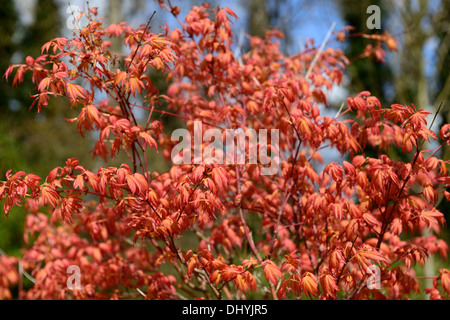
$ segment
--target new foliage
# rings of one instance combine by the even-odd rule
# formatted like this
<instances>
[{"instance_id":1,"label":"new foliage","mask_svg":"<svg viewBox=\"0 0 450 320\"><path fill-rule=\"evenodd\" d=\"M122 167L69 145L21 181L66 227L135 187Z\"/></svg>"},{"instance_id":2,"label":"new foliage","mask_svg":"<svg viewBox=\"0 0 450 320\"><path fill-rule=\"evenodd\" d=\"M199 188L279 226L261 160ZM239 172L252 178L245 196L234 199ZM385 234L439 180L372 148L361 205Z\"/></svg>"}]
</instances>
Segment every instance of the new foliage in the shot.
<instances>
[{"instance_id":1,"label":"new foliage","mask_svg":"<svg viewBox=\"0 0 450 320\"><path fill-rule=\"evenodd\" d=\"M436 133L430 130L430 113L412 105L383 106L368 90L346 100L336 117L323 116L318 105L328 105L324 90L340 84L349 61L340 50L329 47L320 51L311 40L299 54L284 56L277 41L282 35L276 31L267 32L265 38L249 37L249 51L235 50L232 22L237 16L228 8L194 7L181 22L178 9L161 2L178 20L180 27L171 31L166 25L160 35L150 32L150 24L134 29L124 23L103 26L95 8L86 13L90 24L76 32L74 39L56 38L43 45L41 57L26 57L26 63L9 67L4 76L12 79L13 86L21 84L25 73L31 73L36 90L33 106L40 113L54 95L67 97L80 115L73 119L81 136L92 132L98 139L92 152L106 163L96 171L85 167L74 156L42 178L30 173L9 171L0 185L0 196L6 216L13 206L25 205L28 212L24 235L27 245L21 257L0 256L0 299L13 298L10 289L19 286L19 299L115 299L144 297L148 299L178 299L183 298L232 299L242 295L272 299L309 297L324 299L401 299L421 290L413 266L424 263L431 253L447 257L448 245L436 236L446 221L435 203L450 196L445 190L450 183L446 161L437 157L439 149L450 142L450 125L446 124ZM192 130L194 121L202 121L204 128L279 129L280 171L275 175L261 175L261 164L228 165L214 164L172 165L169 171L162 173L152 171L151 152L160 152L168 162L174 145L159 119L160 112L183 119L188 129ZM385 60L384 45L395 50L395 40L386 33L367 37L368 45L361 57ZM450 291L450 271L441 269L434 279L433 287L425 290L434 299L447 299ZM158 92L149 75L151 68L164 72L170 84L167 92ZM67 268L72 265L80 266L82 288L72 290L67 287ZM109 38L120 37L130 54L123 55L110 51ZM370 266L380 268L380 289L369 288ZM342 162L323 163L324 155L332 147L342 153ZM127 154L130 162L114 168L107 163L121 151ZM390 148L397 148L410 157L410 161L393 160L387 155ZM24 272L18 272L18 265L33 276L34 284L23 288ZM334 41L344 41L346 36L361 36L347 29L336 33ZM437 150L423 150L424 142L439 141ZM161 101L167 102L170 112L160 110ZM365 152L368 148L378 156L368 157ZM107 95L109 99L99 101L100 94ZM212 142L203 140L203 148ZM423 229L433 230L424 236Z\"/></svg>"}]
</instances>

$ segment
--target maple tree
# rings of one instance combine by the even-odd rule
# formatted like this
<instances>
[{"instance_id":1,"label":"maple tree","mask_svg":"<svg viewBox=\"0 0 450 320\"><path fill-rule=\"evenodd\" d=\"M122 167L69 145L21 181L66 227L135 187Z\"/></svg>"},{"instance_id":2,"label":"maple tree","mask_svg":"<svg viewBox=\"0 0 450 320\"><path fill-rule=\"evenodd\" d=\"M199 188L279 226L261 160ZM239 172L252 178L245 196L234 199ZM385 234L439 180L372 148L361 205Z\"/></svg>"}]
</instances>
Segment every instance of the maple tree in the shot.
<instances>
[{"instance_id":1,"label":"maple tree","mask_svg":"<svg viewBox=\"0 0 450 320\"><path fill-rule=\"evenodd\" d=\"M262 298L377 299L404 299L421 289L413 265L423 264L431 253L447 257L448 245L436 236L446 221L436 204L440 198L450 200L447 161L436 157L442 146L450 143L450 124L444 124L437 134L429 129L429 112L407 105L382 106L378 99L366 91L348 99L335 117L321 115L319 104L328 105L325 90L340 84L349 61L338 48L318 48L310 40L303 51L288 57L281 52L277 40L283 35L275 30L267 32L265 38L249 37L249 51L235 54L231 21L237 18L232 9L195 5L181 22L179 9L159 0L177 19L181 28L172 30L165 26L160 34L150 32L151 21L135 30L125 23L104 26L94 7L86 13L89 24L76 32L73 39L57 38L43 44L40 57L27 57L25 63L10 66L5 73L7 80L15 72L11 85L20 85L26 72L30 72L37 91L32 107L40 113L54 95L66 97L80 114L67 122L76 123L80 135L97 134L93 155L102 158L106 164L94 172L72 157L43 178L31 173L9 171L0 183L0 196L6 216L13 206L24 205L27 211L24 238L27 245L21 257L0 255L0 299L12 298L11 288L18 286L20 299L120 299L144 297L148 299L231 299L257 292ZM170 162L174 143L156 116L161 113L183 119L190 131L195 121L202 121L204 128L279 129L280 171L273 175L261 175L262 164L179 164L162 173L153 172L149 152L159 152ZM347 28L334 34L336 42L350 36L362 36L371 41L361 56L385 60L383 45L395 50L396 40L388 34L370 35L356 34ZM440 268L431 288L424 289L432 299L447 299L450 295L450 270ZM148 73L152 68L164 72L170 84L167 92L157 92ZM68 266L80 266L82 288L67 288ZM328 148L336 148L346 160L327 163L321 172L317 169L324 161L322 154ZM130 53L123 55L111 52L109 38L122 38ZM381 289L368 288L370 266L379 267ZM384 153L390 148L398 148L412 157L410 162L391 159ZM115 167L107 165L120 152L127 153L130 163ZM23 288L22 270L28 272L35 282L28 288ZM432 140L440 142L436 150L424 150L423 144ZM364 151L370 147L378 156L369 158ZM166 101L171 111L160 110L161 101ZM435 232L427 236L421 232L426 228ZM203 149L212 142L203 140ZM137 112L147 115L139 119ZM343 118L353 113L355 118Z\"/></svg>"}]
</instances>

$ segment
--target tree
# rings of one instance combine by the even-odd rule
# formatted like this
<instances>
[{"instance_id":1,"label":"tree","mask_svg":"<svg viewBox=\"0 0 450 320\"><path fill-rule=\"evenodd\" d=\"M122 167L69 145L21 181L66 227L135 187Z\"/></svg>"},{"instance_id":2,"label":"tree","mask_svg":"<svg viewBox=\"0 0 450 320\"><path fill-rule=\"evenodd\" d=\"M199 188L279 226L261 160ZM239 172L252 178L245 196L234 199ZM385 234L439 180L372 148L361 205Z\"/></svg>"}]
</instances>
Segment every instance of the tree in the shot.
<instances>
[{"instance_id":1,"label":"tree","mask_svg":"<svg viewBox=\"0 0 450 320\"><path fill-rule=\"evenodd\" d=\"M356 1L352 3L341 1L341 9L347 22L358 30L364 30L367 17L365 10L369 5L374 4L380 7L382 11L381 16L382 30L374 30L374 34L386 32L383 30L395 30L393 36L397 39L398 47L398 52L387 58L391 61L386 64L366 59L355 62L350 68L352 76L350 87L357 88L358 84L361 91L367 88L383 102L409 104L414 103L420 107L430 109L436 117L436 123L448 123L448 109L446 101L446 95L449 91L445 87L447 69L445 65L445 60L449 53L448 46L450 40L446 36L448 29L446 8L449 4L445 1L437 2L422 0L415 3L408 1L380 1L376 2ZM359 51L364 44L358 38L349 41L346 53L350 54ZM408 156L394 149L388 154L392 158L396 158ZM442 159L448 159L448 147L444 145L440 151ZM449 212L446 201L437 205L443 213ZM439 44L436 50L430 52L429 48L431 43L438 39ZM426 267L432 269L433 258L429 258ZM423 148L428 148L425 143Z\"/></svg>"},{"instance_id":2,"label":"tree","mask_svg":"<svg viewBox=\"0 0 450 320\"><path fill-rule=\"evenodd\" d=\"M74 135L75 129L64 125L64 118L70 118L73 111L69 110L69 103L63 98L50 101L51 107L39 115L29 109L33 100L31 95L35 89L31 78L27 76L23 84L18 88L11 90L11 86L2 77L0 85L0 91L3 98L0 104L1 115L0 120L0 148L3 152L0 158L0 176L4 177L7 171L13 167L17 170L31 171L39 175L43 175L70 156L73 151L81 156L80 160L87 165L91 163L92 156L83 153L89 146L90 141ZM58 35L61 29L61 25L58 12L58 7L53 0L38 0L33 21L30 25L24 25L17 17L14 1L7 1L0 9L2 17L2 42L0 46L2 51L2 65L0 66L2 75L12 62L12 58L40 55L42 44ZM8 253L17 254L19 249L23 244L23 231L25 219L25 211L17 207L6 228L5 218L1 217L0 236L0 248ZM73 144L67 144L67 140L72 140Z\"/></svg>"},{"instance_id":3,"label":"tree","mask_svg":"<svg viewBox=\"0 0 450 320\"><path fill-rule=\"evenodd\" d=\"M264 37L250 37L250 50L236 59L233 54L231 21L237 17L231 9L204 5L192 8L178 28L158 35L149 31L150 24L134 29L125 24L102 25L94 7L86 14L90 23L72 39L56 38L43 45L43 55L9 67L5 75L14 85L21 84L25 74L30 73L37 87L33 103L39 113L49 106L48 101L55 95L67 98L78 115L70 120L84 137L90 131L98 136L93 153L107 163L94 171L75 158L70 158L47 174L45 178L22 171L9 171L0 185L0 198L6 215L13 206L24 204L28 212L24 236L27 246L22 257L14 258L4 255L0 261L1 298L10 298L10 288L22 279L14 270L19 262L35 281L29 291L19 287L19 297L28 299L65 298L88 299L144 297L154 299L261 297L271 299L313 297L324 299L404 299L420 290L412 265L424 263L429 254L447 255L449 245L434 235L422 236L422 229L439 230L446 221L435 205L439 196L450 197L443 189L450 184L447 162L421 148L422 142L441 137L442 144L450 143L450 125L446 124L436 133L427 128L427 111L411 106L396 104L385 106L367 90L347 99L346 108L334 117L321 116L318 104L327 101L323 89L340 84L349 60L341 50L330 48L322 50L310 44L297 54L285 57L278 44L280 32L267 32ZM426 289L433 299L448 299L450 291L450 271L442 268L434 278L433 287ZM186 126L172 135L164 133L161 121L153 119L159 112L185 120ZM322 161L321 150L334 146L348 161L328 163L320 173L314 168ZM162 153L172 164L169 172L157 173L146 154L150 151ZM162 70L171 82L166 93L156 91L149 75L151 69ZM385 153L393 145L412 155L411 161L391 160ZM122 37L129 53L125 57L109 51L113 37ZM380 54L381 43L392 41L390 35L371 37L378 49L367 54ZM121 150L129 157L129 164L108 165ZM67 270L73 270L80 287L67 286ZM177 19L180 8L161 2ZM380 149L379 156L367 156L364 151L368 147ZM166 100L170 111L159 110L159 100ZM97 101L99 91L107 93L109 99ZM356 120L342 120L343 114L355 114ZM342 31L335 35L342 40L346 33ZM63 59L68 59L74 67L70 69ZM184 141L173 139L179 133ZM414 235L404 240L405 233Z\"/></svg>"},{"instance_id":4,"label":"tree","mask_svg":"<svg viewBox=\"0 0 450 320\"><path fill-rule=\"evenodd\" d=\"M267 11L266 4L266 0L253 0L249 2L248 16L249 15L248 21L249 27L249 33L254 36L264 37L265 31L271 28L270 22L270 18Z\"/></svg>"},{"instance_id":5,"label":"tree","mask_svg":"<svg viewBox=\"0 0 450 320\"><path fill-rule=\"evenodd\" d=\"M280 0L276 1L270 0L252 0L247 3L247 28L250 35L253 36L264 37L266 30L276 29L279 30L283 33L283 38L279 40L281 44L281 51L285 53L292 44L292 27L298 20L304 18L298 14L302 10L308 11L308 4L304 1L298 1ZM294 12L290 9L294 6L303 8L300 10L295 10Z\"/></svg>"},{"instance_id":6,"label":"tree","mask_svg":"<svg viewBox=\"0 0 450 320\"><path fill-rule=\"evenodd\" d=\"M4 102L1 106L3 114L0 126L5 128L6 135L14 146L11 150L13 155L15 149L21 152L19 159L15 164L17 169L26 170L31 170L38 174L42 175L75 152L81 155L84 162L89 163L91 158L88 154L82 156L81 151L86 149L90 143L89 139L77 139L74 145L69 145L65 142L74 135L73 129L60 124L65 123L64 118L70 118L73 113L68 107L69 105L65 99L56 99L50 102L53 106L37 116L35 112L30 112L29 108L33 100L32 96L34 88L31 77L27 76L23 84L13 92L2 78L2 88L7 88ZM17 29L10 30L4 34L15 35L17 39L14 52L18 56L37 56L41 54L41 45L57 36L61 27L58 11L58 7L53 0L38 0L32 24L28 26L12 22L4 24ZM0 165L0 175L4 175L11 166ZM10 9L7 5L5 9L15 13L13 2ZM4 74L10 62L1 69ZM10 105L15 106L11 110Z\"/></svg>"}]
</instances>

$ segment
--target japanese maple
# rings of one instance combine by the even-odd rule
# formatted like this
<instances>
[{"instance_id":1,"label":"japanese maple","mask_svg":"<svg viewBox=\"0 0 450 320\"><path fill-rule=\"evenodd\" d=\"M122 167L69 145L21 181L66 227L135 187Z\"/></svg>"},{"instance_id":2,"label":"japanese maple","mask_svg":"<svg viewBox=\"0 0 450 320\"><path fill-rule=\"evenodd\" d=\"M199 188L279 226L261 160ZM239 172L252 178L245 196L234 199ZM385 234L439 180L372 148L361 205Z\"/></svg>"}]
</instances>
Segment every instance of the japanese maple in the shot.
<instances>
[{"instance_id":1,"label":"japanese maple","mask_svg":"<svg viewBox=\"0 0 450 320\"><path fill-rule=\"evenodd\" d=\"M274 299L307 297L325 299L404 299L421 290L413 266L423 265L432 253L447 257L448 245L437 237L446 220L435 204L443 197L450 201L447 161L437 157L442 146L450 144L450 124L444 124L437 134L431 130L429 112L412 105L383 106L368 90L346 100L336 116L324 116L320 105L327 106L327 90L341 84L349 60L341 50L331 47L320 49L310 40L301 52L288 56L282 53L278 41L283 34L275 30L267 32L265 38L249 37L249 49L241 53L235 47L231 22L238 17L228 8L212 8L208 5L194 6L181 22L179 9L160 1L177 19L180 28L171 30L166 25L159 34L150 32L151 21L135 29L124 23L105 26L93 8L86 13L89 24L75 33L73 39L57 38L43 44L40 57L27 57L24 64L13 65L4 73L14 86L22 84L25 73L31 73L36 87L32 108L41 113L53 96L65 96L80 114L68 122L75 123L80 135L93 134L98 138L92 153L106 163L97 170L85 167L74 156L42 178L31 173L8 171L5 181L0 181L0 196L6 216L13 206L24 205L27 211L24 239L27 246L20 257L0 256L0 299L12 298L11 288L18 286L20 299L118 299L143 296L147 299L233 299L241 296ZM279 130L280 171L273 175L261 175L262 164L172 164L171 153L174 143L159 117L161 113L184 120L187 129L192 130L194 121L201 121L204 128L230 128ZM368 46L360 56L384 60L383 44L395 50L396 40L386 33L377 35L351 34L348 29L334 33L335 41L343 41L348 36L368 37ZM433 287L424 289L432 299L447 299L450 295L450 271L442 268L433 279ZM149 75L152 69L164 72L169 83L168 92L159 92ZM172 166L167 172L156 173L149 155L159 151ZM80 267L82 288L67 288L68 266ZM368 287L371 265L380 269L379 289ZM110 38L121 38L127 51L125 55L111 51ZM326 163L324 154L332 147L342 154L342 161ZM120 151L129 156L129 162L117 167L107 165ZM412 160L404 161L391 159L388 154L391 147L400 149ZM30 288L22 288L24 271L31 275L34 282ZM424 150L424 142L438 141L437 150ZM160 109L163 102L167 103L169 111ZM203 149L212 142L205 140ZM433 231L425 236L424 229Z\"/></svg>"}]
</instances>

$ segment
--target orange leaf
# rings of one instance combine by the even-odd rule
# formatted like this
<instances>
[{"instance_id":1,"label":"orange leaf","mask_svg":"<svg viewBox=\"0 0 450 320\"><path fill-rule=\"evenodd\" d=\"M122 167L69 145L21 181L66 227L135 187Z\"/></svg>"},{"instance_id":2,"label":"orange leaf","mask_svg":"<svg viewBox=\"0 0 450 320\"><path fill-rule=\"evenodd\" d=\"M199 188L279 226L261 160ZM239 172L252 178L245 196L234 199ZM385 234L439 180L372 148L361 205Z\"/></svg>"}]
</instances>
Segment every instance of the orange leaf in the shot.
<instances>
[{"instance_id":1,"label":"orange leaf","mask_svg":"<svg viewBox=\"0 0 450 320\"><path fill-rule=\"evenodd\" d=\"M84 188L84 179L82 175L78 175L75 180L73 185L74 189L78 189L83 190Z\"/></svg>"},{"instance_id":2,"label":"orange leaf","mask_svg":"<svg viewBox=\"0 0 450 320\"><path fill-rule=\"evenodd\" d=\"M434 208L433 209L424 211L420 214L420 218L429 226L432 224L436 223L439 221L443 222L442 221L444 218L443 214Z\"/></svg>"},{"instance_id":3,"label":"orange leaf","mask_svg":"<svg viewBox=\"0 0 450 320\"><path fill-rule=\"evenodd\" d=\"M131 124L129 120L124 118L117 120L114 125L120 130L123 131L129 130L131 128Z\"/></svg>"},{"instance_id":4,"label":"orange leaf","mask_svg":"<svg viewBox=\"0 0 450 320\"><path fill-rule=\"evenodd\" d=\"M132 175L129 175L126 177L127 183L129 187L132 194L138 193L141 195L145 194L148 190L149 188L148 183L146 179L143 175L139 173L136 173Z\"/></svg>"},{"instance_id":5,"label":"orange leaf","mask_svg":"<svg viewBox=\"0 0 450 320\"><path fill-rule=\"evenodd\" d=\"M86 90L81 87L81 86L67 82L66 84L66 88L67 96L70 98L71 102L75 102L76 101L78 97L83 98L84 98L87 93Z\"/></svg>"},{"instance_id":6,"label":"orange leaf","mask_svg":"<svg viewBox=\"0 0 450 320\"><path fill-rule=\"evenodd\" d=\"M216 185L220 192L222 192L225 186L227 186L227 179L225 169L221 167L217 167L212 170L212 177L214 181L215 185Z\"/></svg>"},{"instance_id":7,"label":"orange leaf","mask_svg":"<svg viewBox=\"0 0 450 320\"><path fill-rule=\"evenodd\" d=\"M67 222L72 222L72 216L75 214L80 213L80 209L82 208L82 204L84 201L80 198L80 194L76 192L76 194L67 195L67 196L63 198L63 200L61 208L63 216L64 221Z\"/></svg>"},{"instance_id":8,"label":"orange leaf","mask_svg":"<svg viewBox=\"0 0 450 320\"><path fill-rule=\"evenodd\" d=\"M285 300L288 287L288 282L285 280L284 279L281 283L277 292L277 296L279 300L284 298Z\"/></svg>"},{"instance_id":9,"label":"orange leaf","mask_svg":"<svg viewBox=\"0 0 450 320\"><path fill-rule=\"evenodd\" d=\"M92 256L97 263L100 263L102 259L102 255L101 252L99 248L93 248L92 251Z\"/></svg>"},{"instance_id":10,"label":"orange leaf","mask_svg":"<svg viewBox=\"0 0 450 320\"><path fill-rule=\"evenodd\" d=\"M53 207L55 207L58 205L58 201L60 198L59 194L52 188L47 186L46 186L42 188L42 195L44 202L44 203L49 204Z\"/></svg>"},{"instance_id":11,"label":"orange leaf","mask_svg":"<svg viewBox=\"0 0 450 320\"><path fill-rule=\"evenodd\" d=\"M98 110L94 105L90 104L85 107L86 111L87 118L90 124L99 124L99 118L100 114Z\"/></svg>"},{"instance_id":12,"label":"orange leaf","mask_svg":"<svg viewBox=\"0 0 450 320\"><path fill-rule=\"evenodd\" d=\"M57 167L50 171L50 172L47 177L47 179L46 179L48 183L52 183L58 175L60 169L62 168L58 167Z\"/></svg>"},{"instance_id":13,"label":"orange leaf","mask_svg":"<svg viewBox=\"0 0 450 320\"><path fill-rule=\"evenodd\" d=\"M440 269L441 279L441 283L444 290L448 292L446 293L450 293L450 271L446 269Z\"/></svg>"},{"instance_id":14,"label":"orange leaf","mask_svg":"<svg viewBox=\"0 0 450 320\"><path fill-rule=\"evenodd\" d=\"M205 170L205 167L203 165L199 165L193 170L192 174L192 178L194 182L198 182L203 178L203 174Z\"/></svg>"},{"instance_id":15,"label":"orange leaf","mask_svg":"<svg viewBox=\"0 0 450 320\"><path fill-rule=\"evenodd\" d=\"M234 282L236 286L242 293L247 294L249 290L249 288L245 278L240 274L239 274L235 277Z\"/></svg>"},{"instance_id":16,"label":"orange leaf","mask_svg":"<svg viewBox=\"0 0 450 320\"><path fill-rule=\"evenodd\" d=\"M382 261L387 264L389 264L388 260L380 253L374 250L371 251L362 249L364 250L362 250L358 251L358 255L359 255L367 259L377 261Z\"/></svg>"},{"instance_id":17,"label":"orange leaf","mask_svg":"<svg viewBox=\"0 0 450 320\"><path fill-rule=\"evenodd\" d=\"M51 78L49 77L45 77L47 78L42 79L38 86L38 90L41 92L47 91L48 88L51 83Z\"/></svg>"},{"instance_id":18,"label":"orange leaf","mask_svg":"<svg viewBox=\"0 0 450 320\"><path fill-rule=\"evenodd\" d=\"M381 225L381 223L370 213L364 213L363 216L364 221L370 226L374 226Z\"/></svg>"},{"instance_id":19,"label":"orange leaf","mask_svg":"<svg viewBox=\"0 0 450 320\"><path fill-rule=\"evenodd\" d=\"M144 86L143 82L139 79L135 77L133 77L129 79L129 89L133 95L134 97L137 90L141 95L142 93L142 88L144 88Z\"/></svg>"},{"instance_id":20,"label":"orange leaf","mask_svg":"<svg viewBox=\"0 0 450 320\"><path fill-rule=\"evenodd\" d=\"M86 170L83 172L87 175L88 181L92 188L97 191L99 186L99 180L100 180L98 176L94 173L88 170Z\"/></svg>"},{"instance_id":21,"label":"orange leaf","mask_svg":"<svg viewBox=\"0 0 450 320\"><path fill-rule=\"evenodd\" d=\"M117 86L117 84L120 84L122 87L124 83L125 83L127 75L128 74L124 71L119 71L121 72L118 72L115 78L114 82L114 86Z\"/></svg>"},{"instance_id":22,"label":"orange leaf","mask_svg":"<svg viewBox=\"0 0 450 320\"><path fill-rule=\"evenodd\" d=\"M227 13L235 18L237 18L237 16L233 10L227 7L224 8L224 9Z\"/></svg>"},{"instance_id":23,"label":"orange leaf","mask_svg":"<svg viewBox=\"0 0 450 320\"><path fill-rule=\"evenodd\" d=\"M154 138L148 133L144 131L143 131L139 133L140 137L144 140L144 145L149 145L147 146L154 147L157 151L158 149L158 147L156 142Z\"/></svg>"}]
</instances>

